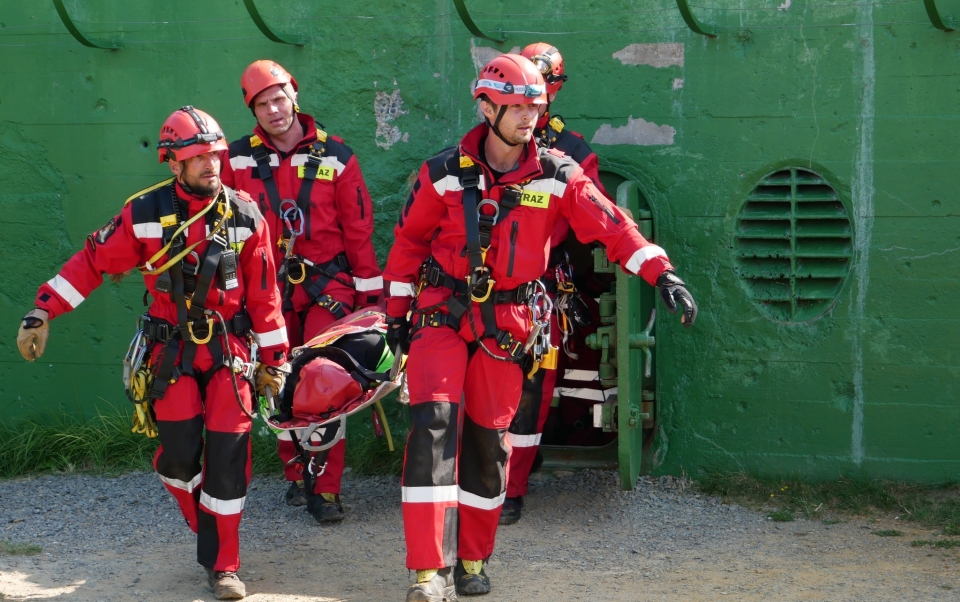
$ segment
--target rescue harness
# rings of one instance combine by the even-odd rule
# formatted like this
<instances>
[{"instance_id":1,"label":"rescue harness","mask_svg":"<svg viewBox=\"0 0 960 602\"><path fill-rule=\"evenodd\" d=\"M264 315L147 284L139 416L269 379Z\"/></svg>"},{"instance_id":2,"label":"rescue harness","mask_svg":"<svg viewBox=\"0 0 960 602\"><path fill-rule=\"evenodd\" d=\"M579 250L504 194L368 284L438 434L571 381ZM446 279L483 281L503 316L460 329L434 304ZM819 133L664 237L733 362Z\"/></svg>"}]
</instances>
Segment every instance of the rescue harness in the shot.
<instances>
[{"instance_id":1,"label":"rescue harness","mask_svg":"<svg viewBox=\"0 0 960 602\"><path fill-rule=\"evenodd\" d=\"M429 285L446 288L452 292L446 302L423 308L414 307L412 325L414 333L421 328L448 326L458 331L465 312L477 346L487 355L497 360L518 363L531 375L543 361L545 367L555 366L556 358L555 349L549 345L549 314L553 306L540 280L533 280L511 290L493 291L495 282L485 261L493 229L502 220L521 202L522 186L507 186L500 202L482 196L479 188L480 168L470 157L461 154L459 160L465 223L466 249L470 270L465 282L446 274L436 259L431 257L421 267L419 289ZM526 341L519 341L509 332L497 327L495 305L503 303L527 304L531 311L533 327ZM483 328L482 335L477 329L471 309L473 303L479 304ZM483 341L487 338L493 338L499 348L509 355L505 358L493 353ZM493 206L493 214L489 215L479 212L483 206Z\"/></svg>"},{"instance_id":2,"label":"rescue harness","mask_svg":"<svg viewBox=\"0 0 960 602\"><path fill-rule=\"evenodd\" d=\"M276 244L285 252L278 270L278 282L282 284L283 312L293 311L292 298L295 286L301 283L311 302L328 309L338 320L344 317L352 310L323 292L332 280L354 289L354 284L349 275L351 270L345 254L341 253L333 259L322 264L317 264L293 252L296 239L303 234L310 241L311 231L310 198L326 149L327 133L319 127L316 131L317 141L310 146L305 163L302 167L302 181L296 201L289 199L281 200L279 190L270 163L270 153L258 136L252 136L250 140L253 157L257 165L257 175L262 182L272 210L281 219L283 231Z\"/></svg>"},{"instance_id":3,"label":"rescue harness","mask_svg":"<svg viewBox=\"0 0 960 602\"><path fill-rule=\"evenodd\" d=\"M215 199L197 215L188 219L178 199L172 181L167 188L156 192L159 196L163 247L141 270L144 274L159 275L155 283L156 292L169 294L177 309L177 325L145 313L139 320L138 330L124 360L124 382L128 397L137 407L133 431L156 437L152 403L163 398L168 387L184 375L195 378L202 396L213 374L222 367L230 368L235 395L242 410L252 419L241 399L236 378L237 373L253 383L256 362L253 352L249 364L232 355L228 338L229 333L246 340L252 330L252 319L243 309L227 321L218 311L203 306L214 283L223 291L239 287L237 254L230 245L228 223L235 225L233 206L238 204L234 191L223 188ZM197 243L187 247L184 234L188 226L206 214L210 233ZM199 345L207 345L214 364L209 370L197 372L192 365ZM161 267L153 268L151 264L168 251L171 258ZM202 258L194 250L203 240L210 243ZM221 218L214 223L210 218L210 209L215 206ZM151 351L156 344L162 345L158 357L153 357Z\"/></svg>"}]
</instances>

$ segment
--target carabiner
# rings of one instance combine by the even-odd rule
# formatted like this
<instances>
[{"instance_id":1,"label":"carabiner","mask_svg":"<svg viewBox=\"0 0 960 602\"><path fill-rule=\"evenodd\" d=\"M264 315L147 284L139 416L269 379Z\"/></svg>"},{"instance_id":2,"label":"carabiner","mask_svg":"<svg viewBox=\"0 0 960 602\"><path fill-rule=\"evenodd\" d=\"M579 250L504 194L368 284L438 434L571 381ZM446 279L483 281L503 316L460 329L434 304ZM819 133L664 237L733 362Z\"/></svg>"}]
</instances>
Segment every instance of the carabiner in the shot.
<instances>
[{"instance_id":1,"label":"carabiner","mask_svg":"<svg viewBox=\"0 0 960 602\"><path fill-rule=\"evenodd\" d=\"M306 272L305 265L302 263L295 264L301 268L301 274L298 279L294 279L288 271L287 280L292 284L300 284L305 280L306 276Z\"/></svg>"},{"instance_id":2,"label":"carabiner","mask_svg":"<svg viewBox=\"0 0 960 602\"><path fill-rule=\"evenodd\" d=\"M478 303L483 303L487 301L492 293L495 280L488 277L486 290L482 297L477 297L474 291L475 289L473 282L473 275L467 276L467 283L470 290L470 296L472 301ZM483 268L477 270L482 276Z\"/></svg>"},{"instance_id":3,"label":"carabiner","mask_svg":"<svg viewBox=\"0 0 960 602\"><path fill-rule=\"evenodd\" d=\"M486 216L481 213L481 209L486 205L493 205L495 210L495 211L492 217L493 219L492 225L491 227L496 225L498 221L500 212L500 207L499 203L491 199L482 199L477 207L478 217L489 217L491 216Z\"/></svg>"}]
</instances>

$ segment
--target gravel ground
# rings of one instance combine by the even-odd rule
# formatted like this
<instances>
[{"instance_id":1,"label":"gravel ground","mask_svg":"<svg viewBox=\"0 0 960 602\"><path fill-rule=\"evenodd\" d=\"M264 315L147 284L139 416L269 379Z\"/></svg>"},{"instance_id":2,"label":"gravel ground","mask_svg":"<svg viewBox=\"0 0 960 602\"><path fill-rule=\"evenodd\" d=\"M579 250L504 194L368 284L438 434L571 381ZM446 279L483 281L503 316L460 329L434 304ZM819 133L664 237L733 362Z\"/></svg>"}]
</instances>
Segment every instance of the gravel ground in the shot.
<instances>
[{"instance_id":1,"label":"gravel ground","mask_svg":"<svg viewBox=\"0 0 960 602\"><path fill-rule=\"evenodd\" d=\"M569 600L629 601L652 600L868 600L913 601L960 600L958 552L910 547L910 540L935 538L935 533L890 520L851 519L831 526L818 521L770 522L764 515L691 492L685 483L674 478L642 479L635 491L621 493L615 473L586 472L534 476L521 523L499 529L497 549L488 566L494 589L487 601L555 602ZM154 474L129 474L113 478L82 475L58 475L0 481L0 540L40 545L44 552L36 556L0 556L0 599L50 599L75 601L156 600L213 600L195 560L195 544L174 503ZM405 570L399 482L393 478L346 478L343 491L348 517L340 526L321 528L303 509L289 508L281 500L286 487L278 478L255 478L248 496L242 530L242 570L251 601L402 600L412 576ZM877 537L872 531L897 527L904 537Z\"/></svg>"}]
</instances>

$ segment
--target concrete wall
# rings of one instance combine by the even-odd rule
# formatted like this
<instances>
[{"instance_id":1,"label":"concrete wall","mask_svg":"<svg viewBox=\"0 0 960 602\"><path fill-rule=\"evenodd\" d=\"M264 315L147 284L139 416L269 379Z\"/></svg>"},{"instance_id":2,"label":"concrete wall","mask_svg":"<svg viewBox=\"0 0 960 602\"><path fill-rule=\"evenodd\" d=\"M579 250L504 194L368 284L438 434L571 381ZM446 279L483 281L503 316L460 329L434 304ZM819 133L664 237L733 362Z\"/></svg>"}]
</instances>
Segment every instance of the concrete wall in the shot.
<instances>
[{"instance_id":1,"label":"concrete wall","mask_svg":"<svg viewBox=\"0 0 960 602\"><path fill-rule=\"evenodd\" d=\"M31 307L35 291L133 192L164 177L154 149L159 124L169 112L188 102L213 113L232 139L251 129L254 120L241 102L238 80L243 67L256 58L274 58L299 78L302 107L350 144L359 157L376 205L380 259L390 247L392 224L419 161L457 140L477 119L469 88L477 66L495 53L545 39L561 48L571 77L554 109L594 144L602 162L636 176L656 209L660 239L701 304L700 321L691 332L663 319L658 332L660 439L657 471L675 473L713 467L830 477L842 472L934 481L960 477L957 318L960 205L956 191L960 50L959 37L932 28L920 3L717 0L693 9L700 21L719 30L715 40L690 32L669 0L468 2L482 29L506 31L502 45L470 37L450 1L332 2L260 0L257 5L274 29L311 39L303 48L272 43L256 29L241 2L198 8L197 3L66 2L80 29L91 36L123 42L118 52L85 48L69 36L50 3L0 2L0 241L0 312L8 327L0 342L0 397L7 417L60 408L76 414L123 403L119 363L142 307L139 278L104 285L74 313L54 321L48 354L33 366L21 361L12 340L17 319ZM840 295L824 316L802 323L774 321L757 309L738 280L735 257L738 212L759 178L785 166L819 172L838 191L851 219L851 269Z\"/></svg>"}]
</instances>

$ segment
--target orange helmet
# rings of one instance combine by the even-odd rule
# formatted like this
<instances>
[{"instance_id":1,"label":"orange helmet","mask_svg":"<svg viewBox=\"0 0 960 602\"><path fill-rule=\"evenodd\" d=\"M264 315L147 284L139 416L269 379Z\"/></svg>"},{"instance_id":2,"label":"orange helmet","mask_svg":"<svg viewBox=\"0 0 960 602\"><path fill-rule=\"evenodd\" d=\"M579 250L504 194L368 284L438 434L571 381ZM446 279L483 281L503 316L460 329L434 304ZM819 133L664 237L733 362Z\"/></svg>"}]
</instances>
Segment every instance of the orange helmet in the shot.
<instances>
[{"instance_id":1,"label":"orange helmet","mask_svg":"<svg viewBox=\"0 0 960 602\"><path fill-rule=\"evenodd\" d=\"M353 401L365 395L362 386L343 366L329 358L320 356L306 363L301 370L293 396L293 412L295 416L328 416L340 410Z\"/></svg>"},{"instance_id":2,"label":"orange helmet","mask_svg":"<svg viewBox=\"0 0 960 602\"><path fill-rule=\"evenodd\" d=\"M544 42L527 45L520 54L530 60L539 70L543 76L547 87L548 94L556 94L568 78L564 73L564 65L562 56L556 47Z\"/></svg>"},{"instance_id":3,"label":"orange helmet","mask_svg":"<svg viewBox=\"0 0 960 602\"><path fill-rule=\"evenodd\" d=\"M522 56L514 54L503 54L494 58L481 69L474 92L474 100L484 94L494 103L502 106L518 104L547 104L546 91L543 76L530 60Z\"/></svg>"},{"instance_id":4,"label":"orange helmet","mask_svg":"<svg viewBox=\"0 0 960 602\"><path fill-rule=\"evenodd\" d=\"M274 85L280 85L296 107L293 94L287 89L289 83L295 93L298 89L298 85L292 75L276 62L269 60L258 60L249 65L245 70L241 78L241 87L245 103L252 108L252 103L257 94Z\"/></svg>"},{"instance_id":5,"label":"orange helmet","mask_svg":"<svg viewBox=\"0 0 960 602\"><path fill-rule=\"evenodd\" d=\"M164 162L170 153L176 161L182 161L195 156L210 152L227 150L228 146L221 128L213 118L207 113L188 105L177 110L168 117L161 127L159 138L157 145L160 163Z\"/></svg>"}]
</instances>

